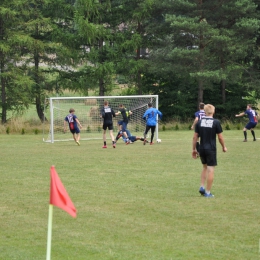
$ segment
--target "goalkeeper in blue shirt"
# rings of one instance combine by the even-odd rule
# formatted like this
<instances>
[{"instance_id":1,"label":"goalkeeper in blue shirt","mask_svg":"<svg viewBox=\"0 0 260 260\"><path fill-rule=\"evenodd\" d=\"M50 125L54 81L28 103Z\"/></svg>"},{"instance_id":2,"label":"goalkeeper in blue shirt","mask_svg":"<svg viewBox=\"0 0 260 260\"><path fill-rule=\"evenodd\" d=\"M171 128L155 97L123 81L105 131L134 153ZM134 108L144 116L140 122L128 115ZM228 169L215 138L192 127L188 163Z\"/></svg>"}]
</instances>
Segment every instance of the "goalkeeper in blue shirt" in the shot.
<instances>
[{"instance_id":1,"label":"goalkeeper in blue shirt","mask_svg":"<svg viewBox=\"0 0 260 260\"><path fill-rule=\"evenodd\" d=\"M157 122L157 114L161 120L163 115L158 109L154 108L153 109L152 103L150 103L148 104L148 108L146 111L143 116L143 119L146 120L146 128L144 134L144 139L143 143L145 146L146 142L146 136L149 130L151 129L151 138L150 145L153 145L153 142L154 134Z\"/></svg>"}]
</instances>

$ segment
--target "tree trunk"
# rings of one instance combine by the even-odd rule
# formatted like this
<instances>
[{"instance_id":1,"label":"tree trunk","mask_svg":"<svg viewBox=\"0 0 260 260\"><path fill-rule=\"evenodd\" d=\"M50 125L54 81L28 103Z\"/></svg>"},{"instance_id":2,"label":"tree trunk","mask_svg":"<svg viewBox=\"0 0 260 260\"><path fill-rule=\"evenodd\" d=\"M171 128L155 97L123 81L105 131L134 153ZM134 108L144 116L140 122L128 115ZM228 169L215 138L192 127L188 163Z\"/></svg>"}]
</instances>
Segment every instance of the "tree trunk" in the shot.
<instances>
[{"instance_id":1,"label":"tree trunk","mask_svg":"<svg viewBox=\"0 0 260 260\"><path fill-rule=\"evenodd\" d=\"M105 91L104 82L102 78L100 78L99 81L99 96L104 96L105 95Z\"/></svg>"},{"instance_id":2,"label":"tree trunk","mask_svg":"<svg viewBox=\"0 0 260 260\"><path fill-rule=\"evenodd\" d=\"M0 52L0 74L1 92L1 101L2 105L1 122L2 124L6 123L7 119L7 112L6 95L6 82L4 78L3 78L1 74L4 72L4 56L3 52ZM4 30L4 26L3 19L0 18L0 39L3 40Z\"/></svg>"},{"instance_id":3,"label":"tree trunk","mask_svg":"<svg viewBox=\"0 0 260 260\"><path fill-rule=\"evenodd\" d=\"M222 79L221 86L222 99L222 103L225 104L226 100L226 94L225 90L226 86L226 80ZM225 67L224 62L224 61L223 57L221 57L221 67L224 72Z\"/></svg>"},{"instance_id":4,"label":"tree trunk","mask_svg":"<svg viewBox=\"0 0 260 260\"><path fill-rule=\"evenodd\" d=\"M222 80L222 87L221 85L222 89L222 103L225 104L226 102L226 90L225 92L226 84L226 80Z\"/></svg>"},{"instance_id":5,"label":"tree trunk","mask_svg":"<svg viewBox=\"0 0 260 260\"><path fill-rule=\"evenodd\" d=\"M202 101L203 103L203 82L204 81L200 80L198 86L198 106Z\"/></svg>"},{"instance_id":6,"label":"tree trunk","mask_svg":"<svg viewBox=\"0 0 260 260\"><path fill-rule=\"evenodd\" d=\"M41 89L40 85L39 70L39 54L36 52L35 51L34 58L34 66L35 64L34 70L35 68L34 75L34 79L36 87L36 92L35 101L37 114L42 123L43 121L44 123L44 111L41 100Z\"/></svg>"},{"instance_id":7,"label":"tree trunk","mask_svg":"<svg viewBox=\"0 0 260 260\"><path fill-rule=\"evenodd\" d=\"M136 80L136 84L138 91L138 95L142 95L141 77L141 73L140 70L138 70ZM136 60L138 61L140 58L140 54L141 46L139 46L136 52ZM138 24L137 31L140 35L142 33L141 28L141 24L138 20Z\"/></svg>"},{"instance_id":8,"label":"tree trunk","mask_svg":"<svg viewBox=\"0 0 260 260\"><path fill-rule=\"evenodd\" d=\"M6 104L7 106L6 101L6 83L5 79L1 76L1 101L2 105L1 122L2 124L6 123L7 119L7 109ZM0 69L0 73L2 73L4 69L4 64L5 63L1 62Z\"/></svg>"}]
</instances>

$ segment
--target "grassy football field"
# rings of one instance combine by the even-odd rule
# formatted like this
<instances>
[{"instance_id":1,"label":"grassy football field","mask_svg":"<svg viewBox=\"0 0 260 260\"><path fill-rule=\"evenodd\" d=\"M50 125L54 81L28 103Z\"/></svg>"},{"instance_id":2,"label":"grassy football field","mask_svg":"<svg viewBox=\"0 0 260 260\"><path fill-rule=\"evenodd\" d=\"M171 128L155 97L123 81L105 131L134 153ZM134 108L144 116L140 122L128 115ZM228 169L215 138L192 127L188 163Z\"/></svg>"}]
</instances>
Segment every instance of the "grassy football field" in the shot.
<instances>
[{"instance_id":1,"label":"grassy football field","mask_svg":"<svg viewBox=\"0 0 260 260\"><path fill-rule=\"evenodd\" d=\"M120 140L114 150L109 142L108 149L102 149L102 140L82 141L80 147L71 142L43 143L40 135L0 135L0 174L1 182L0 223L1 227L0 238L0 260L39 260L46 259L46 252L50 181L50 167L54 164L58 174L77 210L77 218L73 218L61 209L54 207L52 237L52 260L113 260L142 260L199 259L230 259L260 259L260 213L259 178L260 132L256 130L257 141L253 143L251 134L248 132L248 142L243 144L243 134L241 130L232 130L223 132L228 152L223 153L218 145L218 165L215 171L215 178L212 191L216 198L205 198L200 196L199 192L201 164L199 159L192 159L191 154L192 131L174 131L158 132L163 143L144 146L140 140L127 146Z\"/></svg>"}]
</instances>

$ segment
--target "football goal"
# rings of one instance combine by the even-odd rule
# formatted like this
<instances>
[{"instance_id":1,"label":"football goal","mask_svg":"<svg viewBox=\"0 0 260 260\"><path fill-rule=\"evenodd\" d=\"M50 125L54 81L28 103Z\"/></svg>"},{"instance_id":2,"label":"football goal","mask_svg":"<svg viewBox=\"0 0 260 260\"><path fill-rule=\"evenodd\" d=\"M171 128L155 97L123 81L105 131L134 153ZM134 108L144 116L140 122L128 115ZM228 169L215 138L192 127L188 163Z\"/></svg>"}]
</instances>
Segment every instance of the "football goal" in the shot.
<instances>
[{"instance_id":1,"label":"football goal","mask_svg":"<svg viewBox=\"0 0 260 260\"><path fill-rule=\"evenodd\" d=\"M133 96L102 96L80 97L53 97L45 99L45 105L44 109L45 113L45 118L43 130L43 141L47 142L66 141L73 140L67 124L67 130L64 134L64 119L69 113L70 108L75 108L75 113L82 125L81 132L81 140L102 139L102 129L103 121L100 117L100 112L104 104L105 99L109 102L109 106L116 112L118 112L119 104L124 104L125 108L133 112L129 119L128 129L132 135L139 136L143 136L145 128L145 121L141 118L148 107L148 103L152 103L154 107L158 109L158 95L137 95ZM117 122L122 119L121 115L114 117L114 135L116 135L118 131ZM158 127L156 127L155 140L158 138ZM110 138L109 133L106 138Z\"/></svg>"}]
</instances>

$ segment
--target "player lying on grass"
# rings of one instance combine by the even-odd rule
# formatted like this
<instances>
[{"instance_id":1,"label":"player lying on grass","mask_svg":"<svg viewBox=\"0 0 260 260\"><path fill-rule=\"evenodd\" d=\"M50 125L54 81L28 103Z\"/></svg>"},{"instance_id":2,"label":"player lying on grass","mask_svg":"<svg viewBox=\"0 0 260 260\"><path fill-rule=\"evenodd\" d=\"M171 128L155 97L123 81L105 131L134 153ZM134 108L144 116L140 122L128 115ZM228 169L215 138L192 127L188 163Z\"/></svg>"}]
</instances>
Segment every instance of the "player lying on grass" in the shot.
<instances>
[{"instance_id":1,"label":"player lying on grass","mask_svg":"<svg viewBox=\"0 0 260 260\"><path fill-rule=\"evenodd\" d=\"M129 130L127 128L126 130L127 134L129 141L129 143L127 140L120 130L117 135L116 138L115 142L116 142L122 137L123 140L126 144L133 143L138 140L143 141L144 141L144 138L136 136L132 136ZM149 142L147 141L146 141L147 143Z\"/></svg>"}]
</instances>

